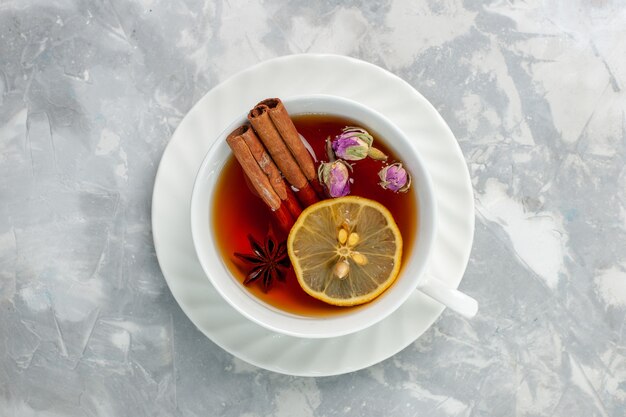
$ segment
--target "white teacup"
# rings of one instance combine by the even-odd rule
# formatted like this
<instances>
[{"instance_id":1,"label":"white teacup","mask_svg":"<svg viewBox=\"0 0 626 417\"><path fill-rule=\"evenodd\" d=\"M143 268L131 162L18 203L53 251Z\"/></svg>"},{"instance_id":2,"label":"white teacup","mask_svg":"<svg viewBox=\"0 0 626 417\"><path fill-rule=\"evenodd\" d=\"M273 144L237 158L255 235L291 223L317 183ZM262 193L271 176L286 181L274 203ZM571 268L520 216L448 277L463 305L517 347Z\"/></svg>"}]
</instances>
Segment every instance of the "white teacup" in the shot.
<instances>
[{"instance_id":1,"label":"white teacup","mask_svg":"<svg viewBox=\"0 0 626 417\"><path fill-rule=\"evenodd\" d=\"M247 122L246 114L242 114L221 134L208 152L198 172L192 193L191 210L191 227L194 244L199 261L214 287L229 304L247 318L273 331L298 337L313 338L335 337L359 331L384 319L404 303L411 293L418 288L435 299L467 316L475 314L477 306L474 300L455 290L448 288L439 281L424 274L433 243L437 221L435 201L431 180L423 162L411 140L384 116L355 101L330 95L310 95L283 100L290 115L318 113L339 116L358 122L375 132L401 158L404 165L412 175L413 194L419 209L416 214L418 227L411 252L405 260L396 282L375 300L359 308L346 310L344 314L321 317L302 316L280 310L262 301L249 292L229 270L216 244L216 237L211 225L213 216L212 209L217 181L231 151L226 142L227 135L237 127Z\"/></svg>"}]
</instances>

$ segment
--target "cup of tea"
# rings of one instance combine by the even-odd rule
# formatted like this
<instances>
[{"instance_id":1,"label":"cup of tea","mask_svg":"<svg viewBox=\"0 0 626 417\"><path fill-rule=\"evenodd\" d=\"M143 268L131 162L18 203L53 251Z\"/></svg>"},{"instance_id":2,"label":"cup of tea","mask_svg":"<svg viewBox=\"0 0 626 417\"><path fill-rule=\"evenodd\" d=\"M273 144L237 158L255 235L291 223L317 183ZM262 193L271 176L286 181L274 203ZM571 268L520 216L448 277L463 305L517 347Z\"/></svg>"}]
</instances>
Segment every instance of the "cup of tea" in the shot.
<instances>
[{"instance_id":1,"label":"cup of tea","mask_svg":"<svg viewBox=\"0 0 626 417\"><path fill-rule=\"evenodd\" d=\"M393 216L402 235L403 248L399 273L391 285L373 300L355 307L330 306L302 291L287 260L281 267L282 275L277 273L270 277L274 282L261 282L258 270L247 268L238 261L246 256L246 247L249 256L266 255L263 251L275 253L281 243L279 231L272 230L269 211L237 163L227 142L227 137L238 128L248 125L248 113L238 116L219 136L209 150L197 174L191 199L191 231L197 256L204 271L217 292L235 309L248 319L274 332L305 338L322 338L335 337L360 331L386 318L405 302L412 292L419 290L467 316L475 314L477 306L474 300L426 274L437 226L437 210L432 182L414 142L386 117L362 104L346 98L328 95L310 95L285 99L284 104L307 148L317 160L316 165L333 157L327 154L326 137L346 126L359 126L371 133L377 150L388 159L383 162L379 158L347 164L351 170L350 194L376 200L385 206ZM397 161L410 175L410 191L403 193L380 187L379 171ZM299 190L290 188L291 193L297 194Z\"/></svg>"}]
</instances>

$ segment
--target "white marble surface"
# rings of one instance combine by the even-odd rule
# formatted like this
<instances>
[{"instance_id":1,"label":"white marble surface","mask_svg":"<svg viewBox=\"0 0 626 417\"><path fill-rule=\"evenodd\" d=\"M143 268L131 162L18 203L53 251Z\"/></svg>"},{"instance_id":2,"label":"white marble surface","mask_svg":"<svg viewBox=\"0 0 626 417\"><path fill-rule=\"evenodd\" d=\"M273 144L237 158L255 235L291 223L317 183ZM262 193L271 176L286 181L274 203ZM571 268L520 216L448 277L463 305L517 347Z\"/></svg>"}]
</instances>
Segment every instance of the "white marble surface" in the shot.
<instances>
[{"instance_id":1,"label":"white marble surface","mask_svg":"<svg viewBox=\"0 0 626 417\"><path fill-rule=\"evenodd\" d=\"M626 409L626 6L621 0L485 2L468 0L367 2L142 0L134 1L4 0L0 2L0 415L5 416L468 416L624 416ZM332 52L366 59L403 77L430 100L451 126L465 154L476 194L477 222L474 250L461 288L481 301L479 316L469 322L447 311L424 336L392 359L353 374L318 379L289 377L254 368L222 351L193 327L171 296L157 264L150 231L150 198L156 168L167 141L185 113L204 93L233 73L267 58L300 52Z\"/></svg>"}]
</instances>

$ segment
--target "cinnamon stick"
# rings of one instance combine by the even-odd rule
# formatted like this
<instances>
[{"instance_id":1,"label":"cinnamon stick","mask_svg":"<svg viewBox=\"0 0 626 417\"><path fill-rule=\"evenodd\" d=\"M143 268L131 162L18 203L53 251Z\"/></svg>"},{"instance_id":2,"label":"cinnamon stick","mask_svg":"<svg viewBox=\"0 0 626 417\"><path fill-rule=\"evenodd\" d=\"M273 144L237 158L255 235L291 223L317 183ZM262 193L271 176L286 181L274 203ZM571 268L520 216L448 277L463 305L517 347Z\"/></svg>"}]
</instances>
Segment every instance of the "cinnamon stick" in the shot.
<instances>
[{"instance_id":1,"label":"cinnamon stick","mask_svg":"<svg viewBox=\"0 0 626 417\"><path fill-rule=\"evenodd\" d=\"M285 200L283 200L283 204L287 207L294 219L298 218L302 212L302 209L299 203L295 194L291 188L287 188L287 192L288 198Z\"/></svg>"},{"instance_id":2,"label":"cinnamon stick","mask_svg":"<svg viewBox=\"0 0 626 417\"><path fill-rule=\"evenodd\" d=\"M306 177L272 121L268 112L269 108L265 105L261 104L253 108L248 115L248 119L274 161L289 183L298 190L297 195L299 200L306 206L310 205L320 200L315 191L310 186Z\"/></svg>"},{"instance_id":3,"label":"cinnamon stick","mask_svg":"<svg viewBox=\"0 0 626 417\"><path fill-rule=\"evenodd\" d=\"M254 129L272 157L290 184L299 189L304 188L308 181L300 168L271 120L268 111L268 107L264 105L258 105L250 111L248 118Z\"/></svg>"},{"instance_id":4,"label":"cinnamon stick","mask_svg":"<svg viewBox=\"0 0 626 417\"><path fill-rule=\"evenodd\" d=\"M317 193L313 187L308 183L307 183L304 188L299 189L296 195L298 199L305 208L320 201Z\"/></svg>"},{"instance_id":5,"label":"cinnamon stick","mask_svg":"<svg viewBox=\"0 0 626 417\"><path fill-rule=\"evenodd\" d=\"M260 167L242 136L238 134L239 129L237 129L229 135L226 140L236 158L256 191L261 198L272 211L276 219L279 226L285 231L289 231L295 220L289 212L287 207L282 205L280 197L274 190L267 176Z\"/></svg>"},{"instance_id":6,"label":"cinnamon stick","mask_svg":"<svg viewBox=\"0 0 626 417\"><path fill-rule=\"evenodd\" d=\"M252 155L261 169L267 176L272 187L281 200L285 200L287 197L287 187L283 180L279 171L252 130L250 129L248 125L243 125L230 134L236 136L241 136L249 149Z\"/></svg>"},{"instance_id":7,"label":"cinnamon stick","mask_svg":"<svg viewBox=\"0 0 626 417\"><path fill-rule=\"evenodd\" d=\"M277 224L286 237L289 233L295 222L295 220L285 204L283 204L276 210L272 212Z\"/></svg>"},{"instance_id":8,"label":"cinnamon stick","mask_svg":"<svg viewBox=\"0 0 626 417\"><path fill-rule=\"evenodd\" d=\"M268 178L273 189L282 201L287 207L294 219L298 217L302 211L293 192L285 183L280 172L255 133L248 125L244 125L234 131L232 134L236 134L241 136L250 150L257 163Z\"/></svg>"},{"instance_id":9,"label":"cinnamon stick","mask_svg":"<svg viewBox=\"0 0 626 417\"><path fill-rule=\"evenodd\" d=\"M281 201L279 197L274 191L267 177L258 165L251 152L244 140L240 135L232 134L227 137L227 141L235 156L256 191L263 201L273 210L277 210L281 206Z\"/></svg>"},{"instance_id":10,"label":"cinnamon stick","mask_svg":"<svg viewBox=\"0 0 626 417\"><path fill-rule=\"evenodd\" d=\"M317 176L317 172L313 158L308 150L303 143L297 130L282 101L278 98L268 98L259 103L268 107L268 112L272 121L307 179L319 196L323 196L325 193L323 188L319 182Z\"/></svg>"},{"instance_id":11,"label":"cinnamon stick","mask_svg":"<svg viewBox=\"0 0 626 417\"><path fill-rule=\"evenodd\" d=\"M267 105L269 115L272 121L306 177L310 181L318 178L313 159L309 152L304 145L295 126L282 102L279 98L269 98L260 102L259 105Z\"/></svg>"}]
</instances>

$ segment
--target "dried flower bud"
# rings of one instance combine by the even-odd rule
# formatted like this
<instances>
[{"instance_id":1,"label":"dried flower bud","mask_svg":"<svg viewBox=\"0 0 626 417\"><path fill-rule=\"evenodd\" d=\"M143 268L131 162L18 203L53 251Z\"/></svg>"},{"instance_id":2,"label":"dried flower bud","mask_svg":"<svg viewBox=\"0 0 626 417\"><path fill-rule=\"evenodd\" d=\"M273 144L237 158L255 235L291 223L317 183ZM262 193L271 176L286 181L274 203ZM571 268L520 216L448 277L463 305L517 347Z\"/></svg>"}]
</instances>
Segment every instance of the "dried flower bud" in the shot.
<instances>
[{"instance_id":1,"label":"dried flower bud","mask_svg":"<svg viewBox=\"0 0 626 417\"><path fill-rule=\"evenodd\" d=\"M373 142L372 136L365 130L361 128L348 126L343 129L341 134L336 137L332 144L332 148L338 158L354 161L360 160L367 157L371 146Z\"/></svg>"},{"instance_id":2,"label":"dried flower bud","mask_svg":"<svg viewBox=\"0 0 626 417\"><path fill-rule=\"evenodd\" d=\"M350 179L349 172L352 167L344 161L339 160L332 162L322 163L318 169L318 176L320 183L324 184L330 196L334 198L348 195L350 192Z\"/></svg>"},{"instance_id":3,"label":"dried flower bud","mask_svg":"<svg viewBox=\"0 0 626 417\"><path fill-rule=\"evenodd\" d=\"M395 192L406 192L410 188L411 182L410 174L405 170L401 163L395 163L385 167L379 171L379 177L381 180L380 184L384 189L388 189Z\"/></svg>"}]
</instances>

